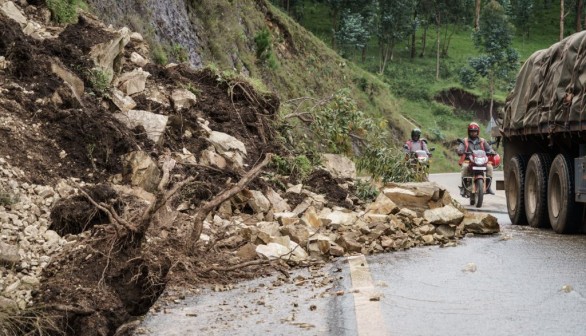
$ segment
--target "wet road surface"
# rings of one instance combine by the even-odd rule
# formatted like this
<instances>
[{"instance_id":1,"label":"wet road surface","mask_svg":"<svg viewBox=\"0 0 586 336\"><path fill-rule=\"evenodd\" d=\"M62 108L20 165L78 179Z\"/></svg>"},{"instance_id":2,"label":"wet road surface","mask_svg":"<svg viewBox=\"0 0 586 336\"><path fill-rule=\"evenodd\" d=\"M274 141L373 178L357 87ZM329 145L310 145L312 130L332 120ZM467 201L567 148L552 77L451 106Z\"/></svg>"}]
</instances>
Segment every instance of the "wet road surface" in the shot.
<instances>
[{"instance_id":1,"label":"wet road surface","mask_svg":"<svg viewBox=\"0 0 586 336\"><path fill-rule=\"evenodd\" d=\"M551 231L510 225L502 192L487 196L482 211L493 213L499 220L502 232L498 235L464 238L458 246L449 248L427 247L367 257L342 258L317 270L296 270L289 279L272 277L239 284L229 291L215 292L207 288L199 295L164 306L160 311L149 314L136 334L159 335L410 335L586 335L586 235L559 236ZM432 175L432 179L446 186L452 195L463 204L468 204L457 193L457 174Z\"/></svg>"}]
</instances>

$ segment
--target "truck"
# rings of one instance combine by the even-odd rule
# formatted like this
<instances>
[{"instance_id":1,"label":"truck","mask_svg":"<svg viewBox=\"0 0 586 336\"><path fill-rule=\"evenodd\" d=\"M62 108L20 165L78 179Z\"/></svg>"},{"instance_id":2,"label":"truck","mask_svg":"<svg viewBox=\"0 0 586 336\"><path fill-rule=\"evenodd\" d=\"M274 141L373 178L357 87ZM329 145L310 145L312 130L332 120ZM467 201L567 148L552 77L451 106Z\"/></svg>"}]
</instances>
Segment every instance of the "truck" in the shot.
<instances>
[{"instance_id":1,"label":"truck","mask_svg":"<svg viewBox=\"0 0 586 336\"><path fill-rule=\"evenodd\" d=\"M546 49L536 51L523 64L517 76L514 88L507 96L504 106L499 112L497 118L497 141L503 145L504 181L497 181L497 189L505 191L508 214L513 224L522 225L527 224L533 227L551 227L557 233L584 232L586 193L586 30L569 36Z\"/></svg>"}]
</instances>

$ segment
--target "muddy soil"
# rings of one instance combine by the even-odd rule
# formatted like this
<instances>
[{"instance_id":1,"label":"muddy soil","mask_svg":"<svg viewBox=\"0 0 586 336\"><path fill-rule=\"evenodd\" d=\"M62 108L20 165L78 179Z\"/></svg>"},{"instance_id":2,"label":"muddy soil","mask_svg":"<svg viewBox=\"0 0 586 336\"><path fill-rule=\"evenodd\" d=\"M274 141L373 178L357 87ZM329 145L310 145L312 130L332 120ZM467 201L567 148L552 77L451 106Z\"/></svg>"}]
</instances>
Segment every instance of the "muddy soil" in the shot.
<instances>
[{"instance_id":1,"label":"muddy soil","mask_svg":"<svg viewBox=\"0 0 586 336\"><path fill-rule=\"evenodd\" d=\"M113 335L120 327L144 314L167 286L195 287L211 283L230 283L268 273L266 265L225 272L212 271L209 266L230 264L239 245L224 244L220 247L191 245L188 239L191 230L193 213L202 202L209 200L227 187L227 181L237 182L244 172L210 167L178 165L170 183L170 188L192 175L194 182L174 196L162 210L145 222L144 212L147 206L142 200L121 195L108 186L111 177L123 171L121 156L137 149L145 151L156 161L164 154L187 149L196 156L209 146L198 118L205 118L213 130L228 133L245 143L248 153L245 160L247 170L263 159L267 152L283 154L281 146L275 139L274 121L279 102L275 95L259 93L249 83L236 81L221 81L210 71L196 71L186 66L166 68L151 63L144 69L151 73L146 86L159 87L168 92L175 88L189 88L197 93L197 106L177 113L173 106L157 105L143 93L133 97L140 108L169 116L170 120L162 144L156 145L146 138L140 129L129 130L112 116L113 106L107 96L94 92L89 74L93 64L87 55L93 45L110 40L112 34L83 19L76 24L68 26L57 38L38 41L24 35L15 23L0 15L0 54L10 62L9 68L0 71L0 156L24 172L24 181L41 185L53 185L66 177L97 185L83 188L96 204L83 195L62 199L53 207L51 229L78 242L64 249L45 271L41 289L35 293L36 300L54 320L52 332L70 335ZM62 80L51 72L51 61L58 62L84 81L86 92L80 100L75 98ZM191 202L191 213L178 213L167 210L185 201ZM259 178L250 185L261 189L268 185ZM124 220L115 222L105 209L109 209ZM33 332L35 326L26 326L22 329ZM119 69L130 69L128 62ZM141 227L136 232L128 228ZM187 130L193 135L185 136Z\"/></svg>"},{"instance_id":2,"label":"muddy soil","mask_svg":"<svg viewBox=\"0 0 586 336\"><path fill-rule=\"evenodd\" d=\"M456 113L462 116L468 116L467 113L471 112L475 113L473 119L480 120L484 122L490 121L490 101L481 99L479 97L462 90L456 88L452 88L441 92L435 97L435 100L445 105L453 107L455 109ZM495 116L500 106L497 102L493 107L493 113Z\"/></svg>"}]
</instances>

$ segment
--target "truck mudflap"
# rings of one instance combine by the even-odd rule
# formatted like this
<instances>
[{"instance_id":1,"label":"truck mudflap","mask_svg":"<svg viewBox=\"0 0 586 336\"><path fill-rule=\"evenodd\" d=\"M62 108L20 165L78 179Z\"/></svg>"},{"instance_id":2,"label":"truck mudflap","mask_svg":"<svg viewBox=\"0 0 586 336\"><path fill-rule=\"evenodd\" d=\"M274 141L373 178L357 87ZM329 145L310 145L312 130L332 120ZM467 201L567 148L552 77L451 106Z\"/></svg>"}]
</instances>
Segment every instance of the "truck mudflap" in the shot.
<instances>
[{"instance_id":1,"label":"truck mudflap","mask_svg":"<svg viewBox=\"0 0 586 336\"><path fill-rule=\"evenodd\" d=\"M496 190L505 190L505 181L503 180L495 180L496 184Z\"/></svg>"},{"instance_id":2,"label":"truck mudflap","mask_svg":"<svg viewBox=\"0 0 586 336\"><path fill-rule=\"evenodd\" d=\"M574 160L575 184L575 201L578 202L586 203L586 156L582 157L576 158Z\"/></svg>"}]
</instances>

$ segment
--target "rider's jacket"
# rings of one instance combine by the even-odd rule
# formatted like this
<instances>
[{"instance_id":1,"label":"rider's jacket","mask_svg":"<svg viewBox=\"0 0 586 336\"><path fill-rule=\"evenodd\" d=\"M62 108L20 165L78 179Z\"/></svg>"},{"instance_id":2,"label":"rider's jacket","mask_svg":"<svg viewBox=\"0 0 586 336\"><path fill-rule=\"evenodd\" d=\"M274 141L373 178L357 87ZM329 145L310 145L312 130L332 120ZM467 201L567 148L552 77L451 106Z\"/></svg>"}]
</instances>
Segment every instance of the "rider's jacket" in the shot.
<instances>
[{"instance_id":1,"label":"rider's jacket","mask_svg":"<svg viewBox=\"0 0 586 336\"><path fill-rule=\"evenodd\" d=\"M460 159L459 164L461 165L467 158L465 153L475 150L484 150L488 154L493 153L493 149L489 142L488 142L483 138L477 137L476 139L472 139L468 137L468 138L464 139L464 143L459 143L457 150L458 155L460 155Z\"/></svg>"},{"instance_id":2,"label":"rider's jacket","mask_svg":"<svg viewBox=\"0 0 586 336\"><path fill-rule=\"evenodd\" d=\"M417 150L423 150L429 154L429 152L426 144L425 141L421 140L414 141L410 138L406 143L406 147L408 147L404 149L404 153L408 153L413 152Z\"/></svg>"}]
</instances>

